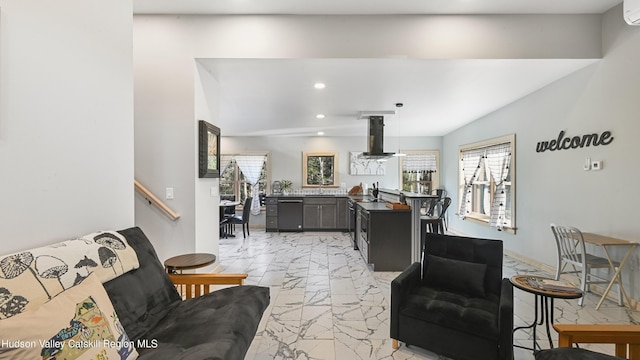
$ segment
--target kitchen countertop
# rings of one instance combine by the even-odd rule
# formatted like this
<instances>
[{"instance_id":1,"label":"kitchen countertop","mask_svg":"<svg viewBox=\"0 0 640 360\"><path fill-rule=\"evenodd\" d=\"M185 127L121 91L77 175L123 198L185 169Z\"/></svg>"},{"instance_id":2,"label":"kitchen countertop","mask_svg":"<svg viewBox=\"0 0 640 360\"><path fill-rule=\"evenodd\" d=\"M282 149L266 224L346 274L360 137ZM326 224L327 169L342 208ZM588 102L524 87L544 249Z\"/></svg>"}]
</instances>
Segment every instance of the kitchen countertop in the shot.
<instances>
[{"instance_id":1,"label":"kitchen countertop","mask_svg":"<svg viewBox=\"0 0 640 360\"><path fill-rule=\"evenodd\" d=\"M392 195L399 196L403 196L409 198L430 198L437 197L436 195L426 194L415 193L406 191L402 191L390 189L385 189L383 188L379 190L382 193L386 193Z\"/></svg>"},{"instance_id":2,"label":"kitchen countertop","mask_svg":"<svg viewBox=\"0 0 640 360\"><path fill-rule=\"evenodd\" d=\"M271 194L266 197L279 198L345 198L349 198L357 203L361 207L365 210L371 212L392 211L405 212L412 211L409 209L392 209L387 207L385 201L373 201L373 197L369 196L358 195L338 194L333 195L329 194L290 194L286 195L282 194Z\"/></svg>"},{"instance_id":3,"label":"kitchen countertop","mask_svg":"<svg viewBox=\"0 0 640 360\"><path fill-rule=\"evenodd\" d=\"M350 199L354 201L362 208L370 212L385 212L389 211L400 212L407 212L412 211L409 209L394 209L386 207L386 201L379 199L375 202L373 197L368 195L367 196L359 195L354 196L350 196Z\"/></svg>"},{"instance_id":4,"label":"kitchen countertop","mask_svg":"<svg viewBox=\"0 0 640 360\"><path fill-rule=\"evenodd\" d=\"M408 209L392 209L387 207L385 202L368 202L362 201L364 202L358 202L357 204L365 210L372 212L392 211L395 212L409 212L412 210Z\"/></svg>"},{"instance_id":5,"label":"kitchen countertop","mask_svg":"<svg viewBox=\"0 0 640 360\"><path fill-rule=\"evenodd\" d=\"M285 194L269 194L271 195L266 195L266 197L274 197L278 198L285 197L297 198L312 197L321 197L332 198L330 197L339 198L345 198L350 196L347 194Z\"/></svg>"}]
</instances>

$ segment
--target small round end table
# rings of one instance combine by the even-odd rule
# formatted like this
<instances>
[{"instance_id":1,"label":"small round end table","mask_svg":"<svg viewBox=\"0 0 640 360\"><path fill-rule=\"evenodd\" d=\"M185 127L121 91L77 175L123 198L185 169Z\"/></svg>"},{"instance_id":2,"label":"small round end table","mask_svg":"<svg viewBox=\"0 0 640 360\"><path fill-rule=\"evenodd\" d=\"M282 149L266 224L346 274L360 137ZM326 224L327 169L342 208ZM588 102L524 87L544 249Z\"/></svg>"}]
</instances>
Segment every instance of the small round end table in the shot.
<instances>
[{"instance_id":1,"label":"small round end table","mask_svg":"<svg viewBox=\"0 0 640 360\"><path fill-rule=\"evenodd\" d=\"M164 261L164 265L167 272L174 274L186 270L200 268L211 264L215 262L216 258L215 254L203 253L195 253L191 254L186 254L172 257Z\"/></svg>"},{"instance_id":2,"label":"small round end table","mask_svg":"<svg viewBox=\"0 0 640 360\"><path fill-rule=\"evenodd\" d=\"M510 278L510 282L517 288L535 295L534 316L534 320L530 325L526 326L516 327L513 331L532 328L533 342L532 349L517 345L514 346L534 351L541 348L537 341L536 334L536 329L537 325L546 325L546 330L550 348L554 348L550 330L550 325L553 321L554 303L554 298L569 299L576 299L582 297L583 293L580 289L568 284L565 286L558 286L553 279L541 276L531 275L516 275Z\"/></svg>"}]
</instances>

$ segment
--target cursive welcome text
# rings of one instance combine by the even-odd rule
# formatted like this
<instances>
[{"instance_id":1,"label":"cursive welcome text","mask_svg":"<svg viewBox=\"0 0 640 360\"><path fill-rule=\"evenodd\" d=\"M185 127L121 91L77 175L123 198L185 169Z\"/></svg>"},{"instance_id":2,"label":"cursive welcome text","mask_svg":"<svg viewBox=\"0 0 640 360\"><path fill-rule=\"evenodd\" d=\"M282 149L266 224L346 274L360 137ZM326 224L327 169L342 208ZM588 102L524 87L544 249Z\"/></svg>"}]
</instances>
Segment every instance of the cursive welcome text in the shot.
<instances>
[{"instance_id":1,"label":"cursive welcome text","mask_svg":"<svg viewBox=\"0 0 640 360\"><path fill-rule=\"evenodd\" d=\"M553 151L557 150L574 149L592 146L606 145L610 144L614 139L610 131L605 131L599 135L595 133L583 135L584 136L565 137L565 130L559 132L559 138L548 141L542 141L537 143L536 152L543 152L547 150Z\"/></svg>"}]
</instances>

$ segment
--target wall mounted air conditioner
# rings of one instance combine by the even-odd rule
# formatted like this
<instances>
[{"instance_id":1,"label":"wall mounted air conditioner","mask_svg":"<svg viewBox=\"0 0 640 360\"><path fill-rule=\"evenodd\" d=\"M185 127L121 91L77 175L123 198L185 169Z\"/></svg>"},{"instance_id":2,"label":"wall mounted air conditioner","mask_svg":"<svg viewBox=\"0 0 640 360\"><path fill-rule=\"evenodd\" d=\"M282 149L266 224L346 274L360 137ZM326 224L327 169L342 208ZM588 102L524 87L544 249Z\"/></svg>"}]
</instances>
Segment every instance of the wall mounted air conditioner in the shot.
<instances>
[{"instance_id":1,"label":"wall mounted air conditioner","mask_svg":"<svg viewBox=\"0 0 640 360\"><path fill-rule=\"evenodd\" d=\"M623 15L626 22L630 25L640 25L640 0L624 0L623 5Z\"/></svg>"}]
</instances>

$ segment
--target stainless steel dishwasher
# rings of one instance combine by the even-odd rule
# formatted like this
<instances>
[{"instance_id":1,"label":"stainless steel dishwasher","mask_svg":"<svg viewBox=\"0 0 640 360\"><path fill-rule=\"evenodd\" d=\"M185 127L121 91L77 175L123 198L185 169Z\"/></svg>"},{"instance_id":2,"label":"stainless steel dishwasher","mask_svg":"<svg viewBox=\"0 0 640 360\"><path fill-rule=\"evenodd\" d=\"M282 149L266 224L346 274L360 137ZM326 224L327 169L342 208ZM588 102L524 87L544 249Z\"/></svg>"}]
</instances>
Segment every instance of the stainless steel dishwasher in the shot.
<instances>
[{"instance_id":1,"label":"stainless steel dishwasher","mask_svg":"<svg viewBox=\"0 0 640 360\"><path fill-rule=\"evenodd\" d=\"M303 231L303 198L280 198L278 201L278 231Z\"/></svg>"}]
</instances>

